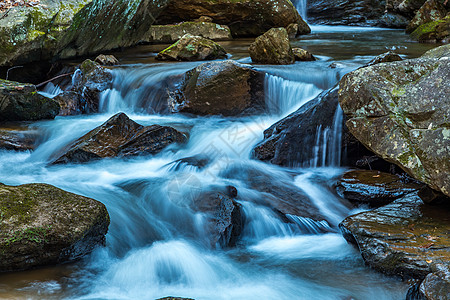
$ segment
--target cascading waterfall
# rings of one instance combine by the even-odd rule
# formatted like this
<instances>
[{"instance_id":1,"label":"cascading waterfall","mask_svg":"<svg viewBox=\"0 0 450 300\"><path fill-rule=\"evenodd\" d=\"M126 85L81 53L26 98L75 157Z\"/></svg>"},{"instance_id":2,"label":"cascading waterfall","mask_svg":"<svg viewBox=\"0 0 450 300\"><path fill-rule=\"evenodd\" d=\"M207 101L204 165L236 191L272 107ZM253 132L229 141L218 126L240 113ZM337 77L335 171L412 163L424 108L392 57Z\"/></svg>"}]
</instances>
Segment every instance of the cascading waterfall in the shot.
<instances>
[{"instance_id":1,"label":"cascading waterfall","mask_svg":"<svg viewBox=\"0 0 450 300\"><path fill-rule=\"evenodd\" d=\"M307 13L307 0L295 0L293 1L296 8L302 18L305 22L308 22Z\"/></svg>"}]
</instances>

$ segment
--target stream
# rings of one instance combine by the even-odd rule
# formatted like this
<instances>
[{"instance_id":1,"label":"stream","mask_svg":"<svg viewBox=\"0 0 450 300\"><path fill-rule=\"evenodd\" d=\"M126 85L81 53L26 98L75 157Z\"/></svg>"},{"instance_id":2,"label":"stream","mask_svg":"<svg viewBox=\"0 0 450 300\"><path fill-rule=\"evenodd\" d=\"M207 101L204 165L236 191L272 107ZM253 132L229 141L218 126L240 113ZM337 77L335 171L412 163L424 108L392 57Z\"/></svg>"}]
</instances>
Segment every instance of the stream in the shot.
<instances>
[{"instance_id":1,"label":"stream","mask_svg":"<svg viewBox=\"0 0 450 300\"><path fill-rule=\"evenodd\" d=\"M39 182L51 184L68 191L96 199L106 205L111 218L106 247L96 250L90 255L75 263L23 272L0 274L0 299L155 299L167 296L187 297L197 299L404 299L409 285L396 278L384 276L366 267L358 250L345 241L336 227L344 218L362 210L352 208L335 194L332 186L345 169L339 163L341 127L321 129L334 137L323 153L315 153L308 164L288 169L250 159L252 149L263 137L263 131L277 121L293 112L323 91L334 86L344 74L368 62L375 56L393 49L405 58L417 57L433 46L411 42L402 31L371 28L312 26L313 33L292 41L292 45L307 49L320 60L313 62L299 62L286 66L271 66L253 65L256 69L266 72L265 84L268 112L262 115L230 118L216 116L198 117L167 113L162 95L166 88L164 79L185 73L202 62L160 63L155 60L155 52L163 49L164 45L139 46L115 54L122 64L111 69L114 79L113 88L102 94L99 114L64 117L58 117L54 120L34 122L29 126L43 133L40 144L34 152L0 151L0 182L11 185ZM189 134L188 144L171 146L154 156L106 159L85 164L47 165L57 153L68 144L104 122L117 112L124 112L133 120L143 125L167 125ZM230 185L236 187L239 193L237 198L245 214L244 230L236 247L223 249L209 246L205 231L205 215L191 211L188 205L197 195ZM292 222L286 223L272 211L250 199L257 199L266 193L249 182L247 173L256 174L276 186L288 186L307 195L326 220L319 222L291 215ZM252 63L246 50L252 39L221 42L232 58L242 63ZM209 164L202 168L178 160L188 157L206 157ZM342 113L336 112L337 124L342 118ZM47 86L46 92L52 93L55 87Z\"/></svg>"}]
</instances>

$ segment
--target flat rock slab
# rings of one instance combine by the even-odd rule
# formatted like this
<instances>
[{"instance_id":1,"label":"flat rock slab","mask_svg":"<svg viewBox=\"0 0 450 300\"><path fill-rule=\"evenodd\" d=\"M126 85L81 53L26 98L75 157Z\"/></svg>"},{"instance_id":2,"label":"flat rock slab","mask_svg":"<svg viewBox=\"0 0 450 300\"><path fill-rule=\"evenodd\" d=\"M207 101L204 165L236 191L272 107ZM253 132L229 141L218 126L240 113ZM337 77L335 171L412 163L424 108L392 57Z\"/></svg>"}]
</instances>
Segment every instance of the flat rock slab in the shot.
<instances>
[{"instance_id":1,"label":"flat rock slab","mask_svg":"<svg viewBox=\"0 0 450 300\"><path fill-rule=\"evenodd\" d=\"M411 194L395 201L388 205L369 211L361 213L348 217L339 225L345 237L349 242L357 244L364 260L370 266L377 270L390 275L397 275L403 278L411 278L424 279L428 274L433 272L437 264L449 265L450 261L450 208L446 206L432 206L424 204L416 194Z\"/></svg>"},{"instance_id":2,"label":"flat rock slab","mask_svg":"<svg viewBox=\"0 0 450 300\"><path fill-rule=\"evenodd\" d=\"M18 186L9 186L0 184L0 272L22 270L41 266L61 263L73 260L89 253L97 246L104 245L109 223L109 216L105 206L101 203L92 199L67 192L47 184L29 184Z\"/></svg>"}]
</instances>

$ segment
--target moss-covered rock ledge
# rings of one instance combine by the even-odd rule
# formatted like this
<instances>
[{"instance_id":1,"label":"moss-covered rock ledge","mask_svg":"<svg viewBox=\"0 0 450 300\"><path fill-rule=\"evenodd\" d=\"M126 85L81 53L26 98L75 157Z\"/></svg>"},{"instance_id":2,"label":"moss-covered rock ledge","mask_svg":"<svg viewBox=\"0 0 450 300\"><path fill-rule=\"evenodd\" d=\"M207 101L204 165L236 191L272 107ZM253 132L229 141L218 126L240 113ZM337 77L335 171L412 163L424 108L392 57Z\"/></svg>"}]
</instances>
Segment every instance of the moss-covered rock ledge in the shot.
<instances>
[{"instance_id":1,"label":"moss-covered rock ledge","mask_svg":"<svg viewBox=\"0 0 450 300\"><path fill-rule=\"evenodd\" d=\"M109 224L109 216L105 206L101 203L95 200L67 192L53 186L45 184L29 184L18 186L8 186L0 183L0 272L23 270L41 266L67 262L78 258L89 253L96 247L105 243L105 237Z\"/></svg>"}]
</instances>

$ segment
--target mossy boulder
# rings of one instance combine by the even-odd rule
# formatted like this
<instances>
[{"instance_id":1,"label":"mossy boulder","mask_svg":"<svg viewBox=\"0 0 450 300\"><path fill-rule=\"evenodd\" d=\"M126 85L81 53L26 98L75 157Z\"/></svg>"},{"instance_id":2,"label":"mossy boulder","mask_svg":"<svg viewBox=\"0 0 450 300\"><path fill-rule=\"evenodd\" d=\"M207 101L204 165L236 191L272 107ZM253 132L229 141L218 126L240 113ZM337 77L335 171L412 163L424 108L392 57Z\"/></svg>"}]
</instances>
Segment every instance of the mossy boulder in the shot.
<instances>
[{"instance_id":1,"label":"mossy boulder","mask_svg":"<svg viewBox=\"0 0 450 300\"><path fill-rule=\"evenodd\" d=\"M39 5L32 7L19 6L13 7L5 13L2 13L2 18L0 18L0 66L27 63L27 62L51 59L57 47L57 41L63 36L66 29L69 28L75 15L93 0L66 0L62 1L48 0L41 0Z\"/></svg>"},{"instance_id":2,"label":"mossy boulder","mask_svg":"<svg viewBox=\"0 0 450 300\"><path fill-rule=\"evenodd\" d=\"M295 60L294 54L290 45L288 34L285 28L273 28L257 38L250 46L249 49L249 53L251 58L254 63L269 64L293 64Z\"/></svg>"},{"instance_id":3,"label":"mossy boulder","mask_svg":"<svg viewBox=\"0 0 450 300\"><path fill-rule=\"evenodd\" d=\"M450 58L444 57L438 58L423 58L387 63L383 63L356 70L344 76L340 83L339 100L341 106L348 118L347 126L352 134L369 149L382 158L399 166L413 177L427 184L431 187L449 196L450 192L450 100L448 96L450 92Z\"/></svg>"},{"instance_id":4,"label":"mossy boulder","mask_svg":"<svg viewBox=\"0 0 450 300\"><path fill-rule=\"evenodd\" d=\"M38 93L36 88L37 87L31 84L21 83L0 79L0 121L22 121L29 120L52 119L59 113L60 108L59 104L55 101Z\"/></svg>"},{"instance_id":5,"label":"mossy boulder","mask_svg":"<svg viewBox=\"0 0 450 300\"><path fill-rule=\"evenodd\" d=\"M316 59L310 52L301 48L292 48L293 53L296 61L315 61Z\"/></svg>"},{"instance_id":6,"label":"mossy boulder","mask_svg":"<svg viewBox=\"0 0 450 300\"><path fill-rule=\"evenodd\" d=\"M97 247L105 244L105 237L109 224L109 216L105 206L101 203L92 199L67 192L53 186L45 184L29 184L17 186L9 186L0 184L0 272L24 270L40 266L51 265L75 260L87 254Z\"/></svg>"},{"instance_id":7,"label":"mossy boulder","mask_svg":"<svg viewBox=\"0 0 450 300\"><path fill-rule=\"evenodd\" d=\"M62 152L54 162L55 164L70 163L83 163L98 159L112 157L125 157L149 154L155 154L161 151L169 145L177 142L182 143L187 140L187 136L171 127L155 125L149 126L143 126L128 118L127 114L119 113L112 117L103 124L89 132L72 143Z\"/></svg>"},{"instance_id":8,"label":"mossy boulder","mask_svg":"<svg viewBox=\"0 0 450 300\"><path fill-rule=\"evenodd\" d=\"M186 61L209 60L217 59L226 57L226 51L218 44L211 40L204 38L200 36L194 36L189 34L185 34L182 38L172 45L158 53L156 59L161 60Z\"/></svg>"},{"instance_id":9,"label":"mossy boulder","mask_svg":"<svg viewBox=\"0 0 450 300\"><path fill-rule=\"evenodd\" d=\"M299 34L306 34L311 32L309 27L300 16L291 1L287 0L215 0L211 1L195 0L171 0L167 6L162 11L155 23L163 25L195 20L203 16L210 17L214 23L229 26L233 37L257 36L274 27L286 27L292 23L299 24Z\"/></svg>"},{"instance_id":10,"label":"mossy boulder","mask_svg":"<svg viewBox=\"0 0 450 300\"><path fill-rule=\"evenodd\" d=\"M338 193L343 197L356 205L367 205L371 207L379 207L390 203L411 193L419 191L424 185L404 177L394 174L386 173L378 171L366 170L354 170L344 173L338 183L337 188Z\"/></svg>"},{"instance_id":11,"label":"mossy boulder","mask_svg":"<svg viewBox=\"0 0 450 300\"><path fill-rule=\"evenodd\" d=\"M448 234L450 230L450 211L448 206L431 206L424 204L418 196L414 193L397 200L387 205L374 210L361 213L348 217L339 225L346 239L358 247L365 262L374 269L389 275L396 275L406 279L410 278L423 279L430 273L434 272L437 264L450 265L450 259L450 238Z\"/></svg>"},{"instance_id":12,"label":"mossy boulder","mask_svg":"<svg viewBox=\"0 0 450 300\"><path fill-rule=\"evenodd\" d=\"M228 26L224 25L221 25L209 22L183 22L179 24L167 25L152 25L144 37L143 41L156 44L159 43L173 43L177 41L186 34L189 34L195 36L200 36L207 39L214 40L232 40L231 32Z\"/></svg>"},{"instance_id":13,"label":"mossy boulder","mask_svg":"<svg viewBox=\"0 0 450 300\"><path fill-rule=\"evenodd\" d=\"M187 72L184 76L177 89L169 93L169 107L172 112L184 112L199 115L218 115L231 116L243 114L259 113L265 110L264 87L264 73L256 71L250 67L231 60L212 62L205 63Z\"/></svg>"},{"instance_id":14,"label":"mossy boulder","mask_svg":"<svg viewBox=\"0 0 450 300\"><path fill-rule=\"evenodd\" d=\"M444 6L440 2L436 0L427 0L423 5L416 13L413 19L411 20L406 28L406 32L409 33L413 32L415 29L424 24L442 19L446 16L446 10Z\"/></svg>"}]
</instances>

